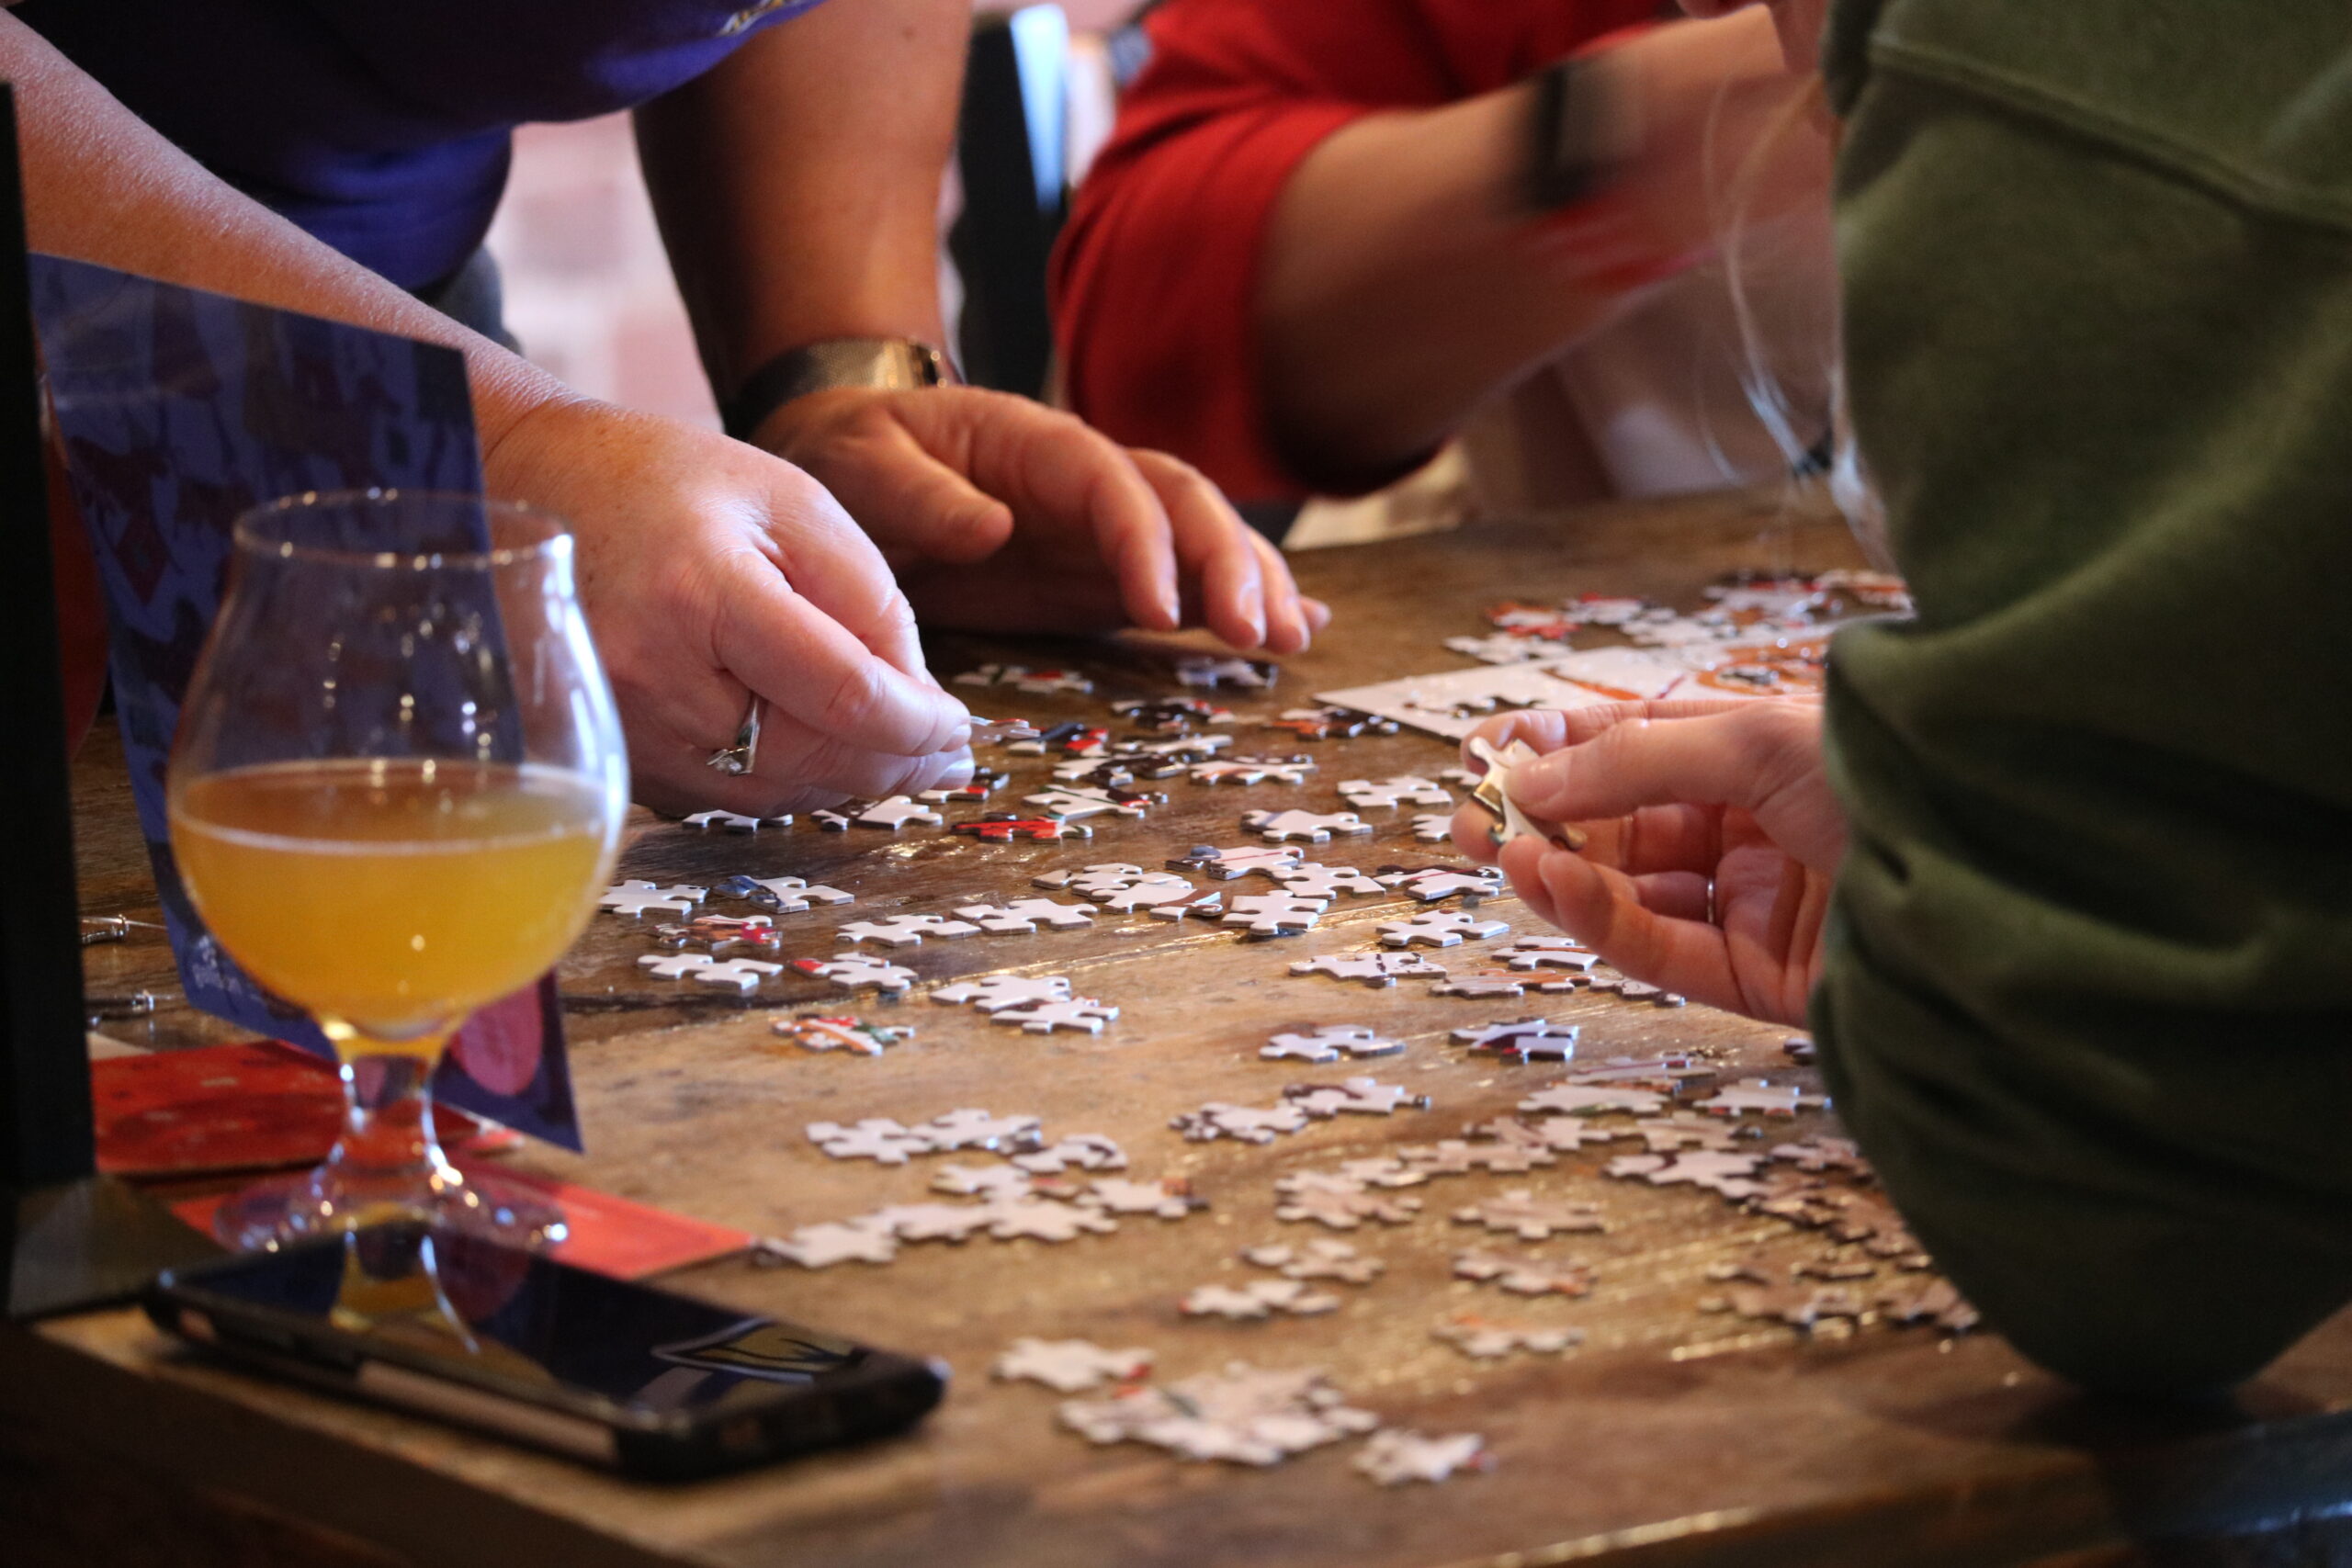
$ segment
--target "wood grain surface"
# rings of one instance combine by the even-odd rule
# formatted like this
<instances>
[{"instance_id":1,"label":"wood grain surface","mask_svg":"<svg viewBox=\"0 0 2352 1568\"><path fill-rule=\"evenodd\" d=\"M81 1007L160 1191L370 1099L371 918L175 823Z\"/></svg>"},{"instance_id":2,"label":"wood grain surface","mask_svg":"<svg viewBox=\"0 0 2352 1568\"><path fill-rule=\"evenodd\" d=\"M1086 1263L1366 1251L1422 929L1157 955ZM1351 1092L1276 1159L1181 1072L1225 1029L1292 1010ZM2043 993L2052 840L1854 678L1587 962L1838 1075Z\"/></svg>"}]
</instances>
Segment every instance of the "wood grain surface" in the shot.
<instances>
[{"instance_id":1,"label":"wood grain surface","mask_svg":"<svg viewBox=\"0 0 2352 1568\"><path fill-rule=\"evenodd\" d=\"M893 1169L823 1157L804 1124L981 1107L1117 1139L1138 1177L1186 1176L1211 1207L1181 1222L1127 1217L1114 1236L903 1247L896 1264L812 1272L725 1259L671 1278L679 1289L945 1359L956 1376L946 1404L912 1438L691 1487L642 1487L437 1426L254 1381L187 1359L127 1312L0 1331L0 1414L179 1488L213 1489L417 1562L755 1564L1283 1564L1287 1568L1425 1568L1476 1562L1933 1564L2111 1557L2121 1542L2323 1515L2352 1499L2342 1406L2352 1393L2352 1330L2332 1322L2225 1412L2163 1418L2086 1407L1993 1337L1876 1326L1831 1341L1700 1312L1707 1266L1755 1245L1780 1262L1819 1253L1822 1241L1696 1191L1601 1179L1606 1145L1524 1177L1463 1176L1413 1190L1428 1208L1413 1224L1350 1236L1389 1268L1328 1317L1235 1325L1182 1319L1174 1303L1192 1285L1256 1277L1234 1258L1244 1245L1329 1234L1273 1218L1275 1177L1443 1135L1510 1110L1551 1071L1466 1059L1444 1039L1451 1028L1535 1013L1584 1026L1583 1057L1697 1049L1728 1069L1781 1070L1780 1031L1718 1013L1587 996L1485 1002L1290 976L1293 959L1363 948L1400 900L1344 898L1311 934L1255 943L1217 930L1109 914L1083 931L980 937L897 951L924 982L905 1002L841 1004L821 983L790 976L747 998L643 975L648 929L602 915L562 965L588 1154L525 1153L519 1163L762 1235L923 1197L932 1160ZM1224 695L1248 719L1306 700L1311 691L1461 665L1441 639L1481 630L1487 603L1606 590L1697 605L1702 586L1736 567L1825 569L1856 558L1840 532L1748 498L1707 498L1300 557L1299 575L1340 617L1272 693ZM1120 860L1153 867L1194 843L1238 844L1244 809L1336 809L1339 779L1442 769L1453 750L1423 736L1309 744L1243 723L1236 750L1306 751L1319 765L1305 789L1163 783L1170 800L1141 821L1096 818L1091 842L991 847L931 829L705 835L639 814L622 873L707 885L731 873L804 875L855 892L854 907L782 918L790 956L830 955L837 923L1023 896L1045 869ZM1498 1467L1438 1487L1376 1488L1347 1467L1344 1444L1264 1472L1181 1462L1144 1447L1093 1448L1054 1424L1056 1394L989 1378L994 1354L1023 1335L1150 1347L1164 1380L1243 1359L1325 1369L1351 1399L1401 1426L1485 1434ZM1167 1119L1214 1099L1268 1105L1285 1083L1341 1073L1256 1059L1270 1033L1312 1023L1364 1023L1409 1043L1408 1054L1353 1067L1430 1096L1431 1110L1326 1122L1262 1147L1183 1142ZM1447 1219L1450 1209L1516 1185L1604 1203L1611 1231L1515 1250L1588 1258L1600 1280L1589 1299L1522 1301L1450 1278L1450 1256L1486 1239ZM1098 682L1092 697L970 694L978 711L1107 720L1110 699L1170 693L1159 640L1023 645L945 635L931 641L943 675L995 657L1081 668ZM101 736L77 771L86 911L141 915L154 907L115 749ZM931 982L996 970L1060 975L1122 1010L1102 1035L1031 1035L923 998ZM1587 1331L1580 1354L1475 1363L1430 1337L1431 1325L1460 1311ZM774 1019L814 1008L915 1025L918 1036L878 1058L805 1052L771 1035ZM1366 812L1377 833L1310 851L1320 861L1365 867L1430 861L1403 810ZM175 987L159 940L89 950L93 993ZM109 1032L164 1048L227 1036L220 1025L172 1008ZM1520 932L1541 928L1509 897L1484 906ZM1437 955L1460 971L1497 942Z\"/></svg>"}]
</instances>

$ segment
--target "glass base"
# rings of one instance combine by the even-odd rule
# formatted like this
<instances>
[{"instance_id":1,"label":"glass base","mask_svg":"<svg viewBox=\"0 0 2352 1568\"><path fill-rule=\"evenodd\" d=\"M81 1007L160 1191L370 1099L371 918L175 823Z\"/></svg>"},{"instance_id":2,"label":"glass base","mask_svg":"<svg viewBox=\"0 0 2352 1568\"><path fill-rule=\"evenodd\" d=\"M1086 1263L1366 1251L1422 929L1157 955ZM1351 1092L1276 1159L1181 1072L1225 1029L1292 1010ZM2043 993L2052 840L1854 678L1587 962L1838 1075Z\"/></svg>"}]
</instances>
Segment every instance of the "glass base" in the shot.
<instances>
[{"instance_id":1,"label":"glass base","mask_svg":"<svg viewBox=\"0 0 2352 1568\"><path fill-rule=\"evenodd\" d=\"M411 1221L522 1248L539 1249L560 1243L569 1234L562 1210L537 1190L488 1171L461 1172L445 1165L431 1179L403 1179L398 1184L360 1179L330 1165L297 1175L266 1180L228 1196L214 1213L214 1238L238 1251L263 1250L345 1233L369 1224Z\"/></svg>"}]
</instances>

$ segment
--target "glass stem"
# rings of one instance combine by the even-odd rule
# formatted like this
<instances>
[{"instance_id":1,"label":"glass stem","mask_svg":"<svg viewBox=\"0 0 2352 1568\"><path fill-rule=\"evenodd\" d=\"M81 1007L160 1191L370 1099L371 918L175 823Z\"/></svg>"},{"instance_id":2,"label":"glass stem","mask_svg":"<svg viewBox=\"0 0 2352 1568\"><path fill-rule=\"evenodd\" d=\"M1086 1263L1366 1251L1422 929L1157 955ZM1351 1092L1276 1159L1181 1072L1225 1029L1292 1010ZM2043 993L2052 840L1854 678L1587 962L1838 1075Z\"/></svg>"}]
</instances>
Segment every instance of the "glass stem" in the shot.
<instances>
[{"instance_id":1,"label":"glass stem","mask_svg":"<svg viewBox=\"0 0 2352 1568\"><path fill-rule=\"evenodd\" d=\"M407 1051L345 1055L340 1071L346 1102L344 1129L326 1162L331 1172L347 1180L372 1186L382 1183L397 1186L435 1184L457 1176L440 1147L435 1129L430 1078L438 1055Z\"/></svg>"}]
</instances>

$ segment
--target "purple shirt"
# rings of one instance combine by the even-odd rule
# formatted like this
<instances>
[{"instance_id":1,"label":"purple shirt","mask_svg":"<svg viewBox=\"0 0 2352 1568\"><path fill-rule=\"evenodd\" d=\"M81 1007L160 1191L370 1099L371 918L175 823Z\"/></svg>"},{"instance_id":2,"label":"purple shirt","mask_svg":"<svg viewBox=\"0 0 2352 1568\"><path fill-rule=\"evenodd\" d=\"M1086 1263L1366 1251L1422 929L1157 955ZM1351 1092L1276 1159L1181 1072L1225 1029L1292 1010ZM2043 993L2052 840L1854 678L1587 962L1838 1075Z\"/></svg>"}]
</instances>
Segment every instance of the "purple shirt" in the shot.
<instances>
[{"instance_id":1,"label":"purple shirt","mask_svg":"<svg viewBox=\"0 0 2352 1568\"><path fill-rule=\"evenodd\" d=\"M587 118L641 104L707 72L753 33L807 9L819 0L28 0L13 11L150 124L225 179L342 252L406 288L422 288L452 275L481 243L504 186L513 126Z\"/></svg>"}]
</instances>

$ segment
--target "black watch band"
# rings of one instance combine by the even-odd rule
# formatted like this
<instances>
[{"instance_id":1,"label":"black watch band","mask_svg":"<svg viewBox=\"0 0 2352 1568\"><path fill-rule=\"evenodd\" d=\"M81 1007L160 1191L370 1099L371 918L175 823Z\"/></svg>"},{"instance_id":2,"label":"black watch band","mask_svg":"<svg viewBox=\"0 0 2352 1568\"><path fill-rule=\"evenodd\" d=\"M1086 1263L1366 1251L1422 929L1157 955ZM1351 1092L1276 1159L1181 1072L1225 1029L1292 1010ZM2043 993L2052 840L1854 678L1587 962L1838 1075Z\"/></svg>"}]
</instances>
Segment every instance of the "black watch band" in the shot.
<instances>
[{"instance_id":1,"label":"black watch band","mask_svg":"<svg viewBox=\"0 0 2352 1568\"><path fill-rule=\"evenodd\" d=\"M837 387L910 389L939 386L955 379L944 356L938 349L918 341L894 338L836 338L805 344L774 357L753 372L722 408L723 427L729 436L746 441L776 409L804 395Z\"/></svg>"},{"instance_id":2,"label":"black watch band","mask_svg":"<svg viewBox=\"0 0 2352 1568\"><path fill-rule=\"evenodd\" d=\"M1539 213L1555 211L1586 198L1606 185L1632 152L1638 131L1618 73L1603 58L1590 57L1560 61L1535 75L1523 196L1529 210Z\"/></svg>"}]
</instances>

